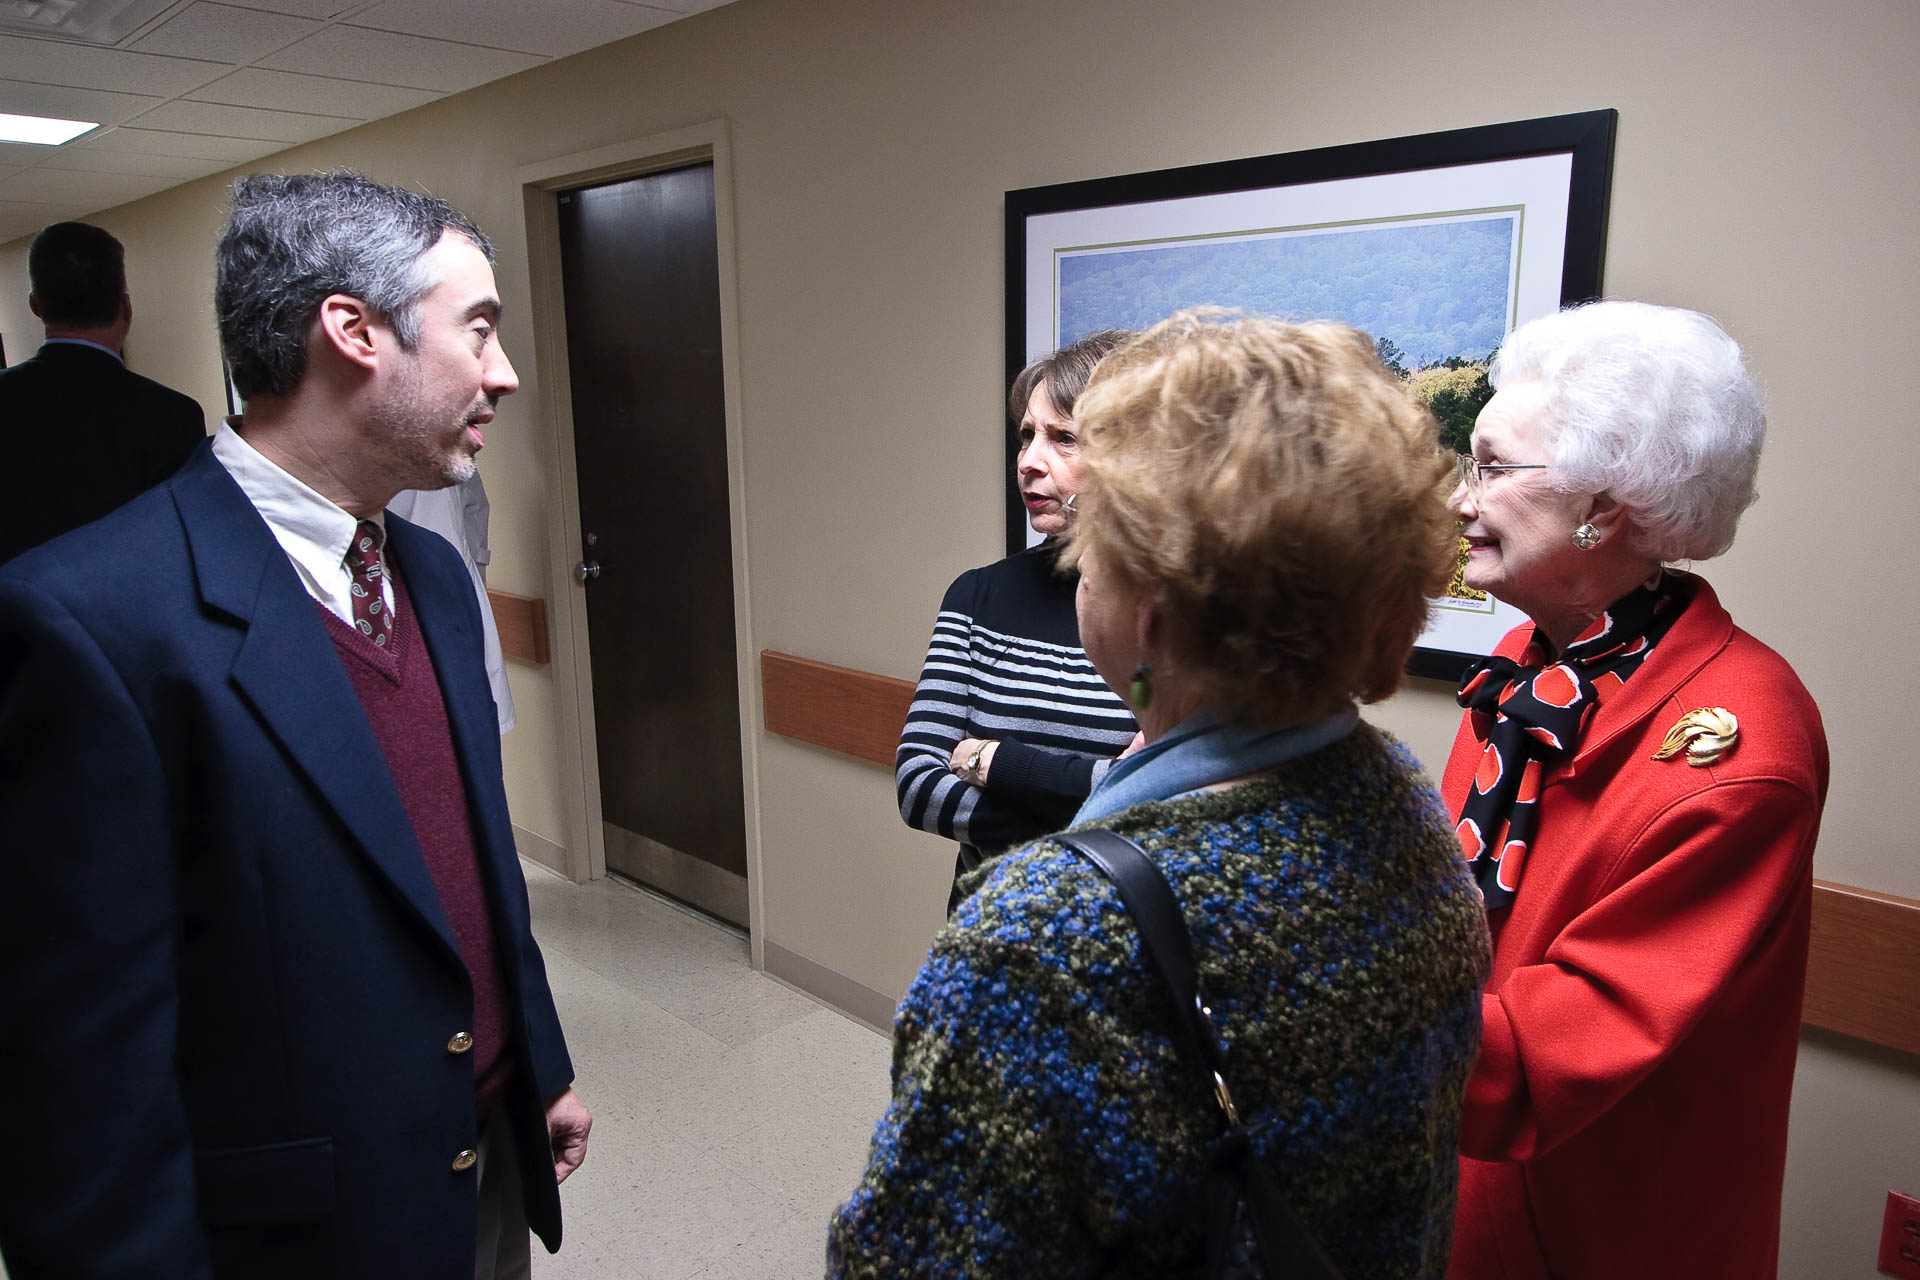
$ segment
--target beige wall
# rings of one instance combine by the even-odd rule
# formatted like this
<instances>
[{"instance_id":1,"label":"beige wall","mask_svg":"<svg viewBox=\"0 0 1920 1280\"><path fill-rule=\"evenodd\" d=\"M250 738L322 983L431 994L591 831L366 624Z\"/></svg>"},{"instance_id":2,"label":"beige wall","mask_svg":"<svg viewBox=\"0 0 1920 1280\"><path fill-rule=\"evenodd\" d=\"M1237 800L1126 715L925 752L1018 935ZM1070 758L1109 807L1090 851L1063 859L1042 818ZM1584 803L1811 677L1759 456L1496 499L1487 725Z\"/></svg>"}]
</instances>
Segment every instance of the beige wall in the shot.
<instances>
[{"instance_id":1,"label":"beige wall","mask_svg":"<svg viewBox=\"0 0 1920 1280\"><path fill-rule=\"evenodd\" d=\"M1621 110L1606 275L1607 291L1709 310L1745 342L1770 397L1773 427L1756 507L1733 553L1706 568L1733 613L1799 668L1826 714L1835 774L1818 875L1920 898L1911 834L1910 737L1920 725L1920 681L1871 674L1872 654L1901 663L1920 553L1920 434L1911 430L1920 271L1909 224L1920 203L1920 104L1910 64L1920 51L1920 11L1908 0L1706 6L1632 0L1605 5L1210 2L945 0L745 1L293 152L278 167L348 164L446 195L500 235L509 350L518 357L525 390L505 406L482 464L494 504L495 586L548 595L547 510L557 499L527 322L529 295L515 168L724 116L732 129L751 644L911 678L946 581L999 551L1002 192L1011 188L1603 107ZM890 997L903 989L939 919L949 847L900 827L885 772L757 733L765 941ZM1796 1104L1784 1274L1870 1277L1883 1189L1920 1190L1920 1073L1912 1061L1823 1038L1805 1042ZM136 366L220 406L219 370L209 329L207 248L219 223L220 185L210 179L101 216L127 242L134 272ZM519 823L549 840L564 841L555 689L549 671L513 669L521 726L506 742L511 796ZM1423 684L1373 713L1437 766L1456 718L1444 689ZM32 344L19 285L0 298L0 327L16 360ZM0 251L5 278L24 279L18 244Z\"/></svg>"}]
</instances>

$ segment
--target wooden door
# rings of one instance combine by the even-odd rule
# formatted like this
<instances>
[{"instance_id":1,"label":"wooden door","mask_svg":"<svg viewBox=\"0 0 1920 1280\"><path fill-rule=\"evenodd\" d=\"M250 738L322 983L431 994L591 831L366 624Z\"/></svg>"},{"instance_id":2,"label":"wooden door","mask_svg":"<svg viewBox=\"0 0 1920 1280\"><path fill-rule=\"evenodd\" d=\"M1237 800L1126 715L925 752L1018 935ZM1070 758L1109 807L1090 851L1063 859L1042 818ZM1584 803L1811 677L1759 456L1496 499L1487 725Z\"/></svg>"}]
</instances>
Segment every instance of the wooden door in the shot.
<instances>
[{"instance_id":1,"label":"wooden door","mask_svg":"<svg viewBox=\"0 0 1920 1280\"><path fill-rule=\"evenodd\" d=\"M713 171L709 163L563 193L558 206L584 563L598 572L585 581L600 781L608 866L740 925L747 921L746 860Z\"/></svg>"}]
</instances>

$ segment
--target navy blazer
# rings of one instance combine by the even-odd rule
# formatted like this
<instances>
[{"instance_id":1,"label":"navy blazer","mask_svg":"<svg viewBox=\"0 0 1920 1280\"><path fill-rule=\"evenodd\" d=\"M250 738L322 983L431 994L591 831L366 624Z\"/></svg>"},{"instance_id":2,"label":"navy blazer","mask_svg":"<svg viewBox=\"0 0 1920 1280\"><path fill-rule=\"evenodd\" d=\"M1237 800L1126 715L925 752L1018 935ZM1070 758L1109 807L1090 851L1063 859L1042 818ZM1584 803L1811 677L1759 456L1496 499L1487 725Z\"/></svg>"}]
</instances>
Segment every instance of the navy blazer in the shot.
<instances>
[{"instance_id":1,"label":"navy blazer","mask_svg":"<svg viewBox=\"0 0 1920 1280\"><path fill-rule=\"evenodd\" d=\"M472 1026L472 986L392 777L322 618L262 518L204 444L175 477L106 518L31 551L0 570L0 1087L0 1246L12 1276L442 1277L469 1280L475 1232L475 1173L452 1169L456 1154L477 1146L471 1055L449 1052L449 1037ZM465 783L513 1018L516 1079L505 1100L521 1154L530 1224L555 1249L561 1229L542 1106L573 1079L512 843L475 593L457 554L438 536L390 517L388 545L437 673Z\"/></svg>"},{"instance_id":2,"label":"navy blazer","mask_svg":"<svg viewBox=\"0 0 1920 1280\"><path fill-rule=\"evenodd\" d=\"M133 372L109 352L70 342L48 342L29 360L0 372L0 450L8 460L0 473L0 562L102 516L173 475L206 436L202 407L188 396Z\"/></svg>"}]
</instances>

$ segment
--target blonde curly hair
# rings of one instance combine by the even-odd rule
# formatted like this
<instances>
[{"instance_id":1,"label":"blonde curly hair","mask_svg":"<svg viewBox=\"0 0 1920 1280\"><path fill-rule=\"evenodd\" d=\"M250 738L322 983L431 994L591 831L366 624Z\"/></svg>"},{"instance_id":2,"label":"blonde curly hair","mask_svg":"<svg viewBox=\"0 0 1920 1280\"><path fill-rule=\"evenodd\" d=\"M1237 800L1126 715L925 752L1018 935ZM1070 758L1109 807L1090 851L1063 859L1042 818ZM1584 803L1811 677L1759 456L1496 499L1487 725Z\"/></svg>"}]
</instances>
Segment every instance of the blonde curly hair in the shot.
<instances>
[{"instance_id":1,"label":"blonde curly hair","mask_svg":"<svg viewBox=\"0 0 1920 1280\"><path fill-rule=\"evenodd\" d=\"M1296 324L1212 308L1179 311L1104 358L1074 408L1084 448L1080 513L1066 538L1065 565L1092 548L1104 572L1159 602L1171 659L1195 678L1213 712L1275 727L1327 712L1348 700L1377 701L1399 688L1407 658L1452 567L1458 535L1445 503L1454 468L1439 448L1433 418L1380 363L1371 338L1332 322Z\"/></svg>"}]
</instances>

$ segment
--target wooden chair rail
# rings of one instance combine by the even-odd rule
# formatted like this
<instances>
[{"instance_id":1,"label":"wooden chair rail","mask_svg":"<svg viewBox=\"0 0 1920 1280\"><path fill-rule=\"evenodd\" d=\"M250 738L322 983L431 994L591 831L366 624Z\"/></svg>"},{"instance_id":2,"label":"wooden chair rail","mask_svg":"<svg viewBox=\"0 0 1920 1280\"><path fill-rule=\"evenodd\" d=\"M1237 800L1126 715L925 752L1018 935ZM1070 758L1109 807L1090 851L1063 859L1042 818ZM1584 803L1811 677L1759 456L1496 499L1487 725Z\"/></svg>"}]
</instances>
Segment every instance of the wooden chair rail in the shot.
<instances>
[{"instance_id":1,"label":"wooden chair rail","mask_svg":"<svg viewBox=\"0 0 1920 1280\"><path fill-rule=\"evenodd\" d=\"M1812 935L1803 1018L1805 1023L1920 1056L1920 902L1839 884L1815 880L1812 916Z\"/></svg>"},{"instance_id":2,"label":"wooden chair rail","mask_svg":"<svg viewBox=\"0 0 1920 1280\"><path fill-rule=\"evenodd\" d=\"M892 768L915 687L912 683L767 650L761 652L764 717L768 731Z\"/></svg>"},{"instance_id":3,"label":"wooden chair rail","mask_svg":"<svg viewBox=\"0 0 1920 1280\"><path fill-rule=\"evenodd\" d=\"M489 589L487 595L494 615L503 653L510 657L537 664L547 664L550 660L547 608L544 599L521 596Z\"/></svg>"},{"instance_id":4,"label":"wooden chair rail","mask_svg":"<svg viewBox=\"0 0 1920 1280\"><path fill-rule=\"evenodd\" d=\"M1803 1022L1920 1057L1920 902L1824 881L1814 881L1812 936ZM767 650L762 652L763 707L767 731L891 768L913 693L913 683Z\"/></svg>"}]
</instances>

